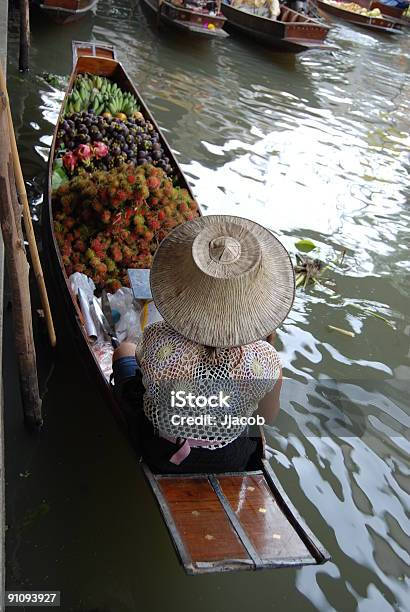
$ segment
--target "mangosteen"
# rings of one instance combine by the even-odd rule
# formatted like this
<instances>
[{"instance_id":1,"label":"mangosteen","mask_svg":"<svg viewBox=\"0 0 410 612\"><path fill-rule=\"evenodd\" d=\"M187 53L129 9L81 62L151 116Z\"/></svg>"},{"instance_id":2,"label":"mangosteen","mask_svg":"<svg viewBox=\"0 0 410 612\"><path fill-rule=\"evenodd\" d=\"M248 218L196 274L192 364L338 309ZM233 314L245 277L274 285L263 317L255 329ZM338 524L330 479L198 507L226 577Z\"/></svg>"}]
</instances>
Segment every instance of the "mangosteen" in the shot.
<instances>
[{"instance_id":1,"label":"mangosteen","mask_svg":"<svg viewBox=\"0 0 410 612\"><path fill-rule=\"evenodd\" d=\"M71 150L75 149L76 145L74 141L72 140L68 142L67 147L70 151Z\"/></svg>"},{"instance_id":2,"label":"mangosteen","mask_svg":"<svg viewBox=\"0 0 410 612\"><path fill-rule=\"evenodd\" d=\"M146 158L147 155L145 151L144 150L140 150L142 151L139 151L138 157L141 158Z\"/></svg>"},{"instance_id":3,"label":"mangosteen","mask_svg":"<svg viewBox=\"0 0 410 612\"><path fill-rule=\"evenodd\" d=\"M161 155L160 151L156 150L155 149L152 153L152 159L156 161L159 161L161 159Z\"/></svg>"},{"instance_id":4,"label":"mangosteen","mask_svg":"<svg viewBox=\"0 0 410 612\"><path fill-rule=\"evenodd\" d=\"M152 163L153 160L151 156L148 156L146 159L148 163Z\"/></svg>"}]
</instances>

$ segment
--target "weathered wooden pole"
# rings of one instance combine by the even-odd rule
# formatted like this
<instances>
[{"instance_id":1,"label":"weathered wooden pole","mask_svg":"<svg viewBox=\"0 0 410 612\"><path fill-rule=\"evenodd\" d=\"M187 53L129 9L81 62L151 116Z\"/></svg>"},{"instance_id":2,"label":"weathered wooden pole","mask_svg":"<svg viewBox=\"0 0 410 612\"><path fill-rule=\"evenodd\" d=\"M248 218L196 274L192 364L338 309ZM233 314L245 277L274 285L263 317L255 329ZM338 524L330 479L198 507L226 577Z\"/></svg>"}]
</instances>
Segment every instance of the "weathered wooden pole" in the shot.
<instances>
[{"instance_id":1,"label":"weathered wooden pole","mask_svg":"<svg viewBox=\"0 0 410 612\"><path fill-rule=\"evenodd\" d=\"M29 70L29 65L30 34L29 2L29 0L19 0L20 18L20 38L19 61L19 70L24 72Z\"/></svg>"},{"instance_id":2,"label":"weathered wooden pole","mask_svg":"<svg viewBox=\"0 0 410 612\"><path fill-rule=\"evenodd\" d=\"M15 345L19 366L21 391L25 421L30 428L37 428L42 425L41 406L37 376L36 357L32 327L31 304L29 285L29 267L26 256L21 225L22 211L17 196L14 175L12 154L10 148L10 139L6 97L0 90L0 139L2 143L0 150L0 223L5 246L6 260L8 270L12 296Z\"/></svg>"},{"instance_id":3,"label":"weathered wooden pole","mask_svg":"<svg viewBox=\"0 0 410 612\"><path fill-rule=\"evenodd\" d=\"M22 207L22 211L25 229L30 251L31 261L34 273L39 291L50 341L52 347L56 346L56 336L43 273L36 242L26 190L22 171L17 147L9 101L5 76L0 65L0 92L4 93L6 100L9 125L10 143L16 184L18 197Z\"/></svg>"}]
</instances>

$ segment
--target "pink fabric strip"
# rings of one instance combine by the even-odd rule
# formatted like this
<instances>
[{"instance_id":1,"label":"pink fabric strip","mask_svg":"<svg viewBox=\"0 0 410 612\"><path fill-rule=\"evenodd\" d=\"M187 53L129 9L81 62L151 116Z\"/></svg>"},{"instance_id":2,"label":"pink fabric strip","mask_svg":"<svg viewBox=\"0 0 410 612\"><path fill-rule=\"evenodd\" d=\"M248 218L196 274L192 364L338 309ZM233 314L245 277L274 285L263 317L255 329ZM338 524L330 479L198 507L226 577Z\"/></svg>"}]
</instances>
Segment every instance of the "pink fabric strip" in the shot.
<instances>
[{"instance_id":1,"label":"pink fabric strip","mask_svg":"<svg viewBox=\"0 0 410 612\"><path fill-rule=\"evenodd\" d=\"M187 439L175 438L160 433L160 437L161 437L175 444L180 444L178 443L183 442L179 449L171 456L170 461L171 462L176 465L180 465L188 456L190 454L191 448L200 447L210 447L213 443L208 441L191 439Z\"/></svg>"}]
</instances>

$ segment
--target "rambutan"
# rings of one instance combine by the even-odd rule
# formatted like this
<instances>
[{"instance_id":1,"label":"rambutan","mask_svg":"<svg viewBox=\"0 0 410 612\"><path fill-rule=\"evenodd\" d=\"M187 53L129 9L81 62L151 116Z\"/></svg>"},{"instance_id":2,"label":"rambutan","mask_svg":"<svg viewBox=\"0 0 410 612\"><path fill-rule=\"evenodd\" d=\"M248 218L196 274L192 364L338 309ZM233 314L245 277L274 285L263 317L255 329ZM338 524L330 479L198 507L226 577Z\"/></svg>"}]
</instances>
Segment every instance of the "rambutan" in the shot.
<instances>
[{"instance_id":1,"label":"rambutan","mask_svg":"<svg viewBox=\"0 0 410 612\"><path fill-rule=\"evenodd\" d=\"M109 224L111 219L111 212L108 210L103 210L103 211L100 218L101 218L102 223L107 224Z\"/></svg>"},{"instance_id":2,"label":"rambutan","mask_svg":"<svg viewBox=\"0 0 410 612\"><path fill-rule=\"evenodd\" d=\"M96 271L100 274L106 274L108 270L107 266L102 262L101 261L97 264L96 269Z\"/></svg>"},{"instance_id":3,"label":"rambutan","mask_svg":"<svg viewBox=\"0 0 410 612\"><path fill-rule=\"evenodd\" d=\"M89 263L92 268L96 270L101 263L100 259L98 257L94 257L90 259Z\"/></svg>"},{"instance_id":4,"label":"rambutan","mask_svg":"<svg viewBox=\"0 0 410 612\"><path fill-rule=\"evenodd\" d=\"M85 242L81 239L79 239L74 242L73 247L74 250L83 253L85 253L87 249Z\"/></svg>"},{"instance_id":5,"label":"rambutan","mask_svg":"<svg viewBox=\"0 0 410 612\"><path fill-rule=\"evenodd\" d=\"M67 229L71 229L75 224L75 220L71 217L66 217L63 222L63 224Z\"/></svg>"},{"instance_id":6,"label":"rambutan","mask_svg":"<svg viewBox=\"0 0 410 612\"><path fill-rule=\"evenodd\" d=\"M129 194L125 191L121 189L120 191L120 188L117 192L117 199L121 200L119 201L121 202L125 201L129 196Z\"/></svg>"},{"instance_id":7,"label":"rambutan","mask_svg":"<svg viewBox=\"0 0 410 612\"><path fill-rule=\"evenodd\" d=\"M108 273L113 273L116 269L116 265L114 261L110 258L108 258L108 257L104 259L104 262L107 268Z\"/></svg>"},{"instance_id":8,"label":"rambutan","mask_svg":"<svg viewBox=\"0 0 410 612\"><path fill-rule=\"evenodd\" d=\"M98 213L101 213L103 210L103 205L100 201L96 200L93 200L91 204L92 209Z\"/></svg>"},{"instance_id":9,"label":"rambutan","mask_svg":"<svg viewBox=\"0 0 410 612\"><path fill-rule=\"evenodd\" d=\"M94 251L90 248L88 248L85 253L85 259L89 261L97 257Z\"/></svg>"},{"instance_id":10,"label":"rambutan","mask_svg":"<svg viewBox=\"0 0 410 612\"><path fill-rule=\"evenodd\" d=\"M105 256L105 250L104 245L100 242L101 241L97 238L90 242L90 247L95 253L98 258L101 259Z\"/></svg>"},{"instance_id":11,"label":"rambutan","mask_svg":"<svg viewBox=\"0 0 410 612\"><path fill-rule=\"evenodd\" d=\"M148 227L155 232L156 231L159 229L160 229L161 225L158 219L153 218L148 221Z\"/></svg>"},{"instance_id":12,"label":"rambutan","mask_svg":"<svg viewBox=\"0 0 410 612\"><path fill-rule=\"evenodd\" d=\"M114 278L109 278L106 282L106 288L108 292L113 293L120 289L122 285L120 281Z\"/></svg>"},{"instance_id":13,"label":"rambutan","mask_svg":"<svg viewBox=\"0 0 410 612\"><path fill-rule=\"evenodd\" d=\"M154 191L160 188L161 184L161 180L159 178L154 176L150 176L147 181L147 185L150 191Z\"/></svg>"},{"instance_id":14,"label":"rambutan","mask_svg":"<svg viewBox=\"0 0 410 612\"><path fill-rule=\"evenodd\" d=\"M71 256L72 253L72 249L71 245L68 241L64 241L64 243L61 249L61 254L62 252L63 257L67 257Z\"/></svg>"},{"instance_id":15,"label":"rambutan","mask_svg":"<svg viewBox=\"0 0 410 612\"><path fill-rule=\"evenodd\" d=\"M116 262L120 262L122 259L122 254L119 246L116 242L114 245L111 245L110 250L111 256L112 254L112 259Z\"/></svg>"}]
</instances>

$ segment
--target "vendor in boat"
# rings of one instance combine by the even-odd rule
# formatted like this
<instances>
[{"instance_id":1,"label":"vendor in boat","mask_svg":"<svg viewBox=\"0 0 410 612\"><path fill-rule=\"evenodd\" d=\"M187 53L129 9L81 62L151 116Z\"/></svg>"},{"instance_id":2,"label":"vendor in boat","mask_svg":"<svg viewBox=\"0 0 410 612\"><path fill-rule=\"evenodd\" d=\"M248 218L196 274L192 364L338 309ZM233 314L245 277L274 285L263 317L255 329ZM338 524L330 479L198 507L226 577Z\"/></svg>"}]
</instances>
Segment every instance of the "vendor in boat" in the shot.
<instances>
[{"instance_id":1,"label":"vendor in boat","mask_svg":"<svg viewBox=\"0 0 410 612\"><path fill-rule=\"evenodd\" d=\"M232 0L230 4L232 7L258 16L267 18L275 20L279 17L281 10L279 0Z\"/></svg>"},{"instance_id":2,"label":"vendor in boat","mask_svg":"<svg viewBox=\"0 0 410 612\"><path fill-rule=\"evenodd\" d=\"M282 377L280 360L273 346L276 328L286 317L293 303L295 282L292 263L283 245L266 229L250 220L232 216L212 215L198 218L178 226L163 240L155 256L151 271L151 289L155 304L163 319L146 327L140 346L125 342L114 353L114 379L125 413L138 421L142 457L154 471L192 473L238 470L244 470L257 447L257 441L248 435L248 423L253 423L259 414L259 422L273 423L279 411L279 399ZM141 384L141 371L144 388L143 403L138 395Z\"/></svg>"}]
</instances>

